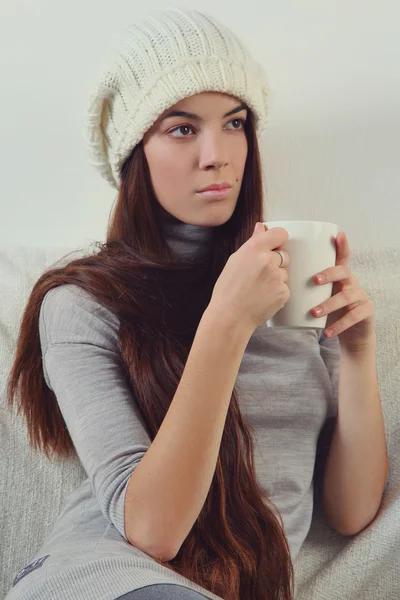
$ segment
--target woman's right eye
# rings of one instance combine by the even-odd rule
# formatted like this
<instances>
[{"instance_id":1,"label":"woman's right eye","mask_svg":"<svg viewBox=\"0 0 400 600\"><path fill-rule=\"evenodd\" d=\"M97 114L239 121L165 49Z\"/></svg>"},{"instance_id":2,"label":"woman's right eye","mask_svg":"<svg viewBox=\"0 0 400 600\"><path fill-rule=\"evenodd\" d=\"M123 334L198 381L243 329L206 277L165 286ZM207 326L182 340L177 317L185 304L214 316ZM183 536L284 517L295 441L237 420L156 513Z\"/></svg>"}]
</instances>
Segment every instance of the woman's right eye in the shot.
<instances>
[{"instance_id":1,"label":"woman's right eye","mask_svg":"<svg viewBox=\"0 0 400 600\"><path fill-rule=\"evenodd\" d=\"M186 135L179 136L175 135L172 135L172 131L173 132L178 131L184 129L192 129L192 127L188 125L181 125L171 130L168 134L173 136L171 137L189 137Z\"/></svg>"}]
</instances>

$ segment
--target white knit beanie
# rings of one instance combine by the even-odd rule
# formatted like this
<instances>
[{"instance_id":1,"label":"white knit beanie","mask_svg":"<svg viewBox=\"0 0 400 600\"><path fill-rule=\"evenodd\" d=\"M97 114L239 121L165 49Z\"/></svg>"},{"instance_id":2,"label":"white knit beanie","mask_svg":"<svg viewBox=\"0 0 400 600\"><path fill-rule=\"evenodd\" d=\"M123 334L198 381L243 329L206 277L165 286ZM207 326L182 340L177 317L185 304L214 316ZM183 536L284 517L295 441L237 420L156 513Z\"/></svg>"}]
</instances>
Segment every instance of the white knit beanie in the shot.
<instances>
[{"instance_id":1,"label":"white knit beanie","mask_svg":"<svg viewBox=\"0 0 400 600\"><path fill-rule=\"evenodd\" d=\"M112 186L118 189L120 184L120 168L147 131L166 109L185 98L204 91L215 91L233 95L247 103L254 113L257 136L265 129L267 117L267 85L266 74L262 66L254 60L236 35L211 16L193 9L171 7L154 10L139 22L130 25L121 32L118 42L109 48L110 62L102 73L101 79L91 97L86 117L84 134L91 163Z\"/></svg>"}]
</instances>

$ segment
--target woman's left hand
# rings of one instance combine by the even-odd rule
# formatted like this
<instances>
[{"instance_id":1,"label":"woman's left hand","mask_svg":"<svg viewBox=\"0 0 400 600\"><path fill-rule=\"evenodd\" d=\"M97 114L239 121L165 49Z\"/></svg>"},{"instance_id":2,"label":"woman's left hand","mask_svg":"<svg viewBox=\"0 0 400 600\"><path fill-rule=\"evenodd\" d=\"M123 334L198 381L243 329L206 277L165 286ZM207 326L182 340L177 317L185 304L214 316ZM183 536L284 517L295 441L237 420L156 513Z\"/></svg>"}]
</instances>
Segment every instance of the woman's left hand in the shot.
<instances>
[{"instance_id":1,"label":"woman's left hand","mask_svg":"<svg viewBox=\"0 0 400 600\"><path fill-rule=\"evenodd\" d=\"M319 306L324 310L321 314L316 314L314 306L310 313L317 317L328 314L326 326L324 333L326 337L332 337L338 335L341 348L349 352L356 352L365 348L376 341L374 305L365 292L359 285L357 278L352 272L347 263L351 255L349 244L345 232L340 232L336 237L336 265L329 268L314 276L314 280L318 285L333 282L332 294L330 298ZM321 284L316 277L322 273L327 277ZM327 335L330 328L334 333Z\"/></svg>"}]
</instances>

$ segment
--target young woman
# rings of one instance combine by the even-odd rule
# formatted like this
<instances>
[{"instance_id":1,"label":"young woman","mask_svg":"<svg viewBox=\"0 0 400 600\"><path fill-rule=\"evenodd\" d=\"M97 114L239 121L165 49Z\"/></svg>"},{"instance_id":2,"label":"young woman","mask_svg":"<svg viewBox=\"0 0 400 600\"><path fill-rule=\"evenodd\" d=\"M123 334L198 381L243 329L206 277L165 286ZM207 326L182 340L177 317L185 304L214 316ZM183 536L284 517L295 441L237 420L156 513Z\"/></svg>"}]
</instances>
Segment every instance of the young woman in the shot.
<instances>
[{"instance_id":1,"label":"young woman","mask_svg":"<svg viewBox=\"0 0 400 600\"><path fill-rule=\"evenodd\" d=\"M20 390L20 409L26 418L32 446L61 457L77 453L88 476L68 499L52 530L29 564L16 578L6 600L23 599L141 600L164 599L288 600L293 597L293 562L309 530L313 505L315 459L321 449L321 468L328 445L316 445L325 426L335 420L337 408L339 349L337 336L328 341L318 329L296 330L267 328L266 322L284 305L289 295L286 269L290 257L282 250L288 235L282 227L265 231L258 137L265 128L268 98L265 74L235 35L211 17L197 11L171 8L155 12L125 30L90 102L86 135L92 164L119 193L104 243L98 243L97 252L45 272L35 284L24 313L8 389L10 401ZM215 184L222 190L202 191Z\"/></svg>"}]
</instances>

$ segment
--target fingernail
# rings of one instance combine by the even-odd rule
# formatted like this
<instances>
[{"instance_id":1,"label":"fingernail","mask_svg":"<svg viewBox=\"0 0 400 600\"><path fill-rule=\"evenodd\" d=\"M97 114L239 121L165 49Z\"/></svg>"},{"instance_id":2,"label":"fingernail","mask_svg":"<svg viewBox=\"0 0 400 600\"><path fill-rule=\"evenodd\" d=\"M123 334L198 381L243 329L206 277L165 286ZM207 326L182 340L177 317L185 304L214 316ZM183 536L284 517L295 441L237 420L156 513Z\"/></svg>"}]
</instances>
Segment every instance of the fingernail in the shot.
<instances>
[{"instance_id":1,"label":"fingernail","mask_svg":"<svg viewBox=\"0 0 400 600\"><path fill-rule=\"evenodd\" d=\"M318 276L316 277L319 282L323 282L326 281L326 276L323 274L318 274L320 275L316 275Z\"/></svg>"}]
</instances>

